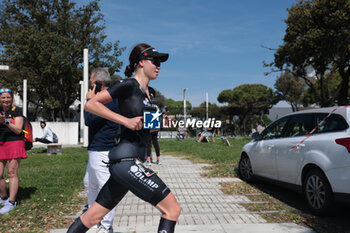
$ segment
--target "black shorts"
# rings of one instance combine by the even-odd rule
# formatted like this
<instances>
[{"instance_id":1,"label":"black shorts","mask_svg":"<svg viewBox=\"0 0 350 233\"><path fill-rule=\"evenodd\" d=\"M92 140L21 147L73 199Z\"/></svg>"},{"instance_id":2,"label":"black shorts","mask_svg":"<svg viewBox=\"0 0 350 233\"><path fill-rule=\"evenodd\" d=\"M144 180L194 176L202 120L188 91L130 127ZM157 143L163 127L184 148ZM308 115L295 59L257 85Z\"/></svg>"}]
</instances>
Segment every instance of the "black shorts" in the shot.
<instances>
[{"instance_id":1,"label":"black shorts","mask_svg":"<svg viewBox=\"0 0 350 233\"><path fill-rule=\"evenodd\" d=\"M120 162L111 163L109 168L111 175L109 179L100 191L97 197L96 202L108 209L113 209L120 201L126 194L129 190L133 193L138 197L147 202L155 206L167 196L170 192L170 190L165 184L158 176L158 175L149 169L145 170L143 166L139 164L136 159L131 160L123 161Z\"/></svg>"},{"instance_id":2,"label":"black shorts","mask_svg":"<svg viewBox=\"0 0 350 233\"><path fill-rule=\"evenodd\" d=\"M127 158L139 158L140 160L144 160L146 151L145 150L145 145L138 143L133 143L123 140L125 141L122 141L116 146L111 149L108 156L110 161Z\"/></svg>"}]
</instances>

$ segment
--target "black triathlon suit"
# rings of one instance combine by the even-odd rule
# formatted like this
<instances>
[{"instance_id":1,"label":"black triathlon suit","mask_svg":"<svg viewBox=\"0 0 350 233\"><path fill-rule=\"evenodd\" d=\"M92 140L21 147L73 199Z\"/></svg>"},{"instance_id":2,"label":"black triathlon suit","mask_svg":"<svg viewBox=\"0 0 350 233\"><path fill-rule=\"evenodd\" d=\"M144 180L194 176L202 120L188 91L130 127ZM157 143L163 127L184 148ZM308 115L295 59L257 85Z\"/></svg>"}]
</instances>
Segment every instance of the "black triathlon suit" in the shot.
<instances>
[{"instance_id":1,"label":"black triathlon suit","mask_svg":"<svg viewBox=\"0 0 350 233\"><path fill-rule=\"evenodd\" d=\"M129 190L143 200L150 203L155 206L169 194L170 190L158 176L151 170L143 167L138 161L143 161L145 156L145 150L147 139L150 135L149 130L145 129L138 131L130 130L121 124L121 138L120 143L109 152L109 170L111 175L109 179L99 192L96 202L110 210L114 208L126 194ZM137 80L133 78L119 81L110 87L108 91L113 99L118 98L119 104L120 114L126 117L131 118L143 115L143 110L149 110L156 107L148 97L146 93L140 86ZM154 96L154 89L149 87L150 96Z\"/></svg>"}]
</instances>

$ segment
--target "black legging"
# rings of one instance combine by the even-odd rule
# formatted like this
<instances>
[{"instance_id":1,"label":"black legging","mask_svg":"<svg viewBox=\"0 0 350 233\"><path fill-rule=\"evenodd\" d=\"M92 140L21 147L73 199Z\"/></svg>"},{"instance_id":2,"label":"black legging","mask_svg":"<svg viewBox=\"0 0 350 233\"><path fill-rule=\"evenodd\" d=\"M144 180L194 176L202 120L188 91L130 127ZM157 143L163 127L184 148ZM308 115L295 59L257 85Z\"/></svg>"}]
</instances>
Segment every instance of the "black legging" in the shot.
<instances>
[{"instance_id":1,"label":"black legging","mask_svg":"<svg viewBox=\"0 0 350 233\"><path fill-rule=\"evenodd\" d=\"M54 143L48 140L49 139L41 138L35 138L36 143L37 142L41 142L47 144Z\"/></svg>"},{"instance_id":2,"label":"black legging","mask_svg":"<svg viewBox=\"0 0 350 233\"><path fill-rule=\"evenodd\" d=\"M155 149L157 158L158 157L160 156L160 150L158 142L158 131L154 131L156 132L151 132L151 136L150 136L148 141L147 142L146 152L147 154L145 155L150 156L151 156L151 152L152 144L152 142Z\"/></svg>"}]
</instances>

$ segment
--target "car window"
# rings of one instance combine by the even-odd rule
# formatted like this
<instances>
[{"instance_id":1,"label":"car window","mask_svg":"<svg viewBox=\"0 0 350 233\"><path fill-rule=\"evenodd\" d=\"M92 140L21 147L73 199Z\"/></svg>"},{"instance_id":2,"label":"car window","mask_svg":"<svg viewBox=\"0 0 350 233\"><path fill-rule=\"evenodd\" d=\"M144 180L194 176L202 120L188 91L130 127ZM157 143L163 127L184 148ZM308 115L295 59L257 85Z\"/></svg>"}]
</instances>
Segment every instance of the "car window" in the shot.
<instances>
[{"instance_id":1,"label":"car window","mask_svg":"<svg viewBox=\"0 0 350 233\"><path fill-rule=\"evenodd\" d=\"M272 139L284 137L285 128L288 118L286 117L275 122L268 127L263 131L261 139L265 140L270 139Z\"/></svg>"},{"instance_id":2,"label":"car window","mask_svg":"<svg viewBox=\"0 0 350 233\"><path fill-rule=\"evenodd\" d=\"M322 125L319 125L319 127L317 131L317 133L322 133L339 131L347 129L349 127L347 123L343 117L337 114L333 114L329 116ZM317 124L321 124L319 123L328 115L326 114L317 114L316 117Z\"/></svg>"},{"instance_id":3,"label":"car window","mask_svg":"<svg viewBox=\"0 0 350 233\"><path fill-rule=\"evenodd\" d=\"M315 127L314 118L313 114L297 114L299 115L294 115L290 117L289 124L289 129L287 133L286 132L286 136L291 137L300 136L304 136L311 132Z\"/></svg>"}]
</instances>

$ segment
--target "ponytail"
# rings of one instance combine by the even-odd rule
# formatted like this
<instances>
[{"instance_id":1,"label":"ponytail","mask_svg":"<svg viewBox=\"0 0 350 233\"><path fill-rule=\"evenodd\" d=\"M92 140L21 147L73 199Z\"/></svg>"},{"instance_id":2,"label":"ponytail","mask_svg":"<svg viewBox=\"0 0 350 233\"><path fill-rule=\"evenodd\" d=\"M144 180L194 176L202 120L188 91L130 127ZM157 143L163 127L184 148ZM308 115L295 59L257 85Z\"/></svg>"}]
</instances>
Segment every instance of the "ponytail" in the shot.
<instances>
[{"instance_id":1,"label":"ponytail","mask_svg":"<svg viewBox=\"0 0 350 233\"><path fill-rule=\"evenodd\" d=\"M124 73L126 77L130 78L132 75L134 71L134 67L133 67L130 65L129 64L126 68Z\"/></svg>"}]
</instances>

